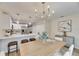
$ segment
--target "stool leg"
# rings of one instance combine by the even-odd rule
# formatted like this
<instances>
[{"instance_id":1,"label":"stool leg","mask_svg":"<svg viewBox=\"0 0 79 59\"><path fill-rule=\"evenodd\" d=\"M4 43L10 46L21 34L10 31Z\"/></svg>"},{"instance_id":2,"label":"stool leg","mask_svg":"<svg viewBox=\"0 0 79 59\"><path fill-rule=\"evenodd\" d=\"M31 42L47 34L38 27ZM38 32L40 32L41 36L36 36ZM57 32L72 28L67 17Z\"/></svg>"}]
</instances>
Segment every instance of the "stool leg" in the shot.
<instances>
[{"instance_id":1,"label":"stool leg","mask_svg":"<svg viewBox=\"0 0 79 59\"><path fill-rule=\"evenodd\" d=\"M10 53L10 48L8 46L8 57Z\"/></svg>"},{"instance_id":2,"label":"stool leg","mask_svg":"<svg viewBox=\"0 0 79 59\"><path fill-rule=\"evenodd\" d=\"M16 52L18 52L18 45L16 45Z\"/></svg>"}]
</instances>

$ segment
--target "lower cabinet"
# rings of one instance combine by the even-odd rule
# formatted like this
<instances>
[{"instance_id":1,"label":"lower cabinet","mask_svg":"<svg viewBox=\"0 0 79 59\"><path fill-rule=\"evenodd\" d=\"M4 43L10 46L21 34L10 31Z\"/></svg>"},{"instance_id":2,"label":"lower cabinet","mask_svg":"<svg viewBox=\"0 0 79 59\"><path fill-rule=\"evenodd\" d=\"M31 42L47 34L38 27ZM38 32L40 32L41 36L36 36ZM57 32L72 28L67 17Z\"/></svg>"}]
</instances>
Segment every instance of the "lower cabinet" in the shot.
<instances>
[{"instance_id":1,"label":"lower cabinet","mask_svg":"<svg viewBox=\"0 0 79 59\"><path fill-rule=\"evenodd\" d=\"M68 47L72 44L76 45L75 44L75 40L74 36L66 36L68 37L63 37L63 41L64 41L67 47Z\"/></svg>"}]
</instances>

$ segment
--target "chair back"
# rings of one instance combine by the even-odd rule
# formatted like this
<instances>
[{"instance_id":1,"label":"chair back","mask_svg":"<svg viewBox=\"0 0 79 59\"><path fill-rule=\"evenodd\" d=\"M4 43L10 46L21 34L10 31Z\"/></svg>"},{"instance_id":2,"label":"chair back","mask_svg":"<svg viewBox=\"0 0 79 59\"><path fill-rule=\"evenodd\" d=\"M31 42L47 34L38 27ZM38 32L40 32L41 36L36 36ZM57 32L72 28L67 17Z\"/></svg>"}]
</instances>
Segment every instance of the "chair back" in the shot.
<instances>
[{"instance_id":1,"label":"chair back","mask_svg":"<svg viewBox=\"0 0 79 59\"><path fill-rule=\"evenodd\" d=\"M63 41L63 38L59 37L55 37L55 40L59 41Z\"/></svg>"},{"instance_id":2,"label":"chair back","mask_svg":"<svg viewBox=\"0 0 79 59\"><path fill-rule=\"evenodd\" d=\"M69 50L63 55L66 56L72 56L73 51L74 47L73 43L69 48Z\"/></svg>"},{"instance_id":3,"label":"chair back","mask_svg":"<svg viewBox=\"0 0 79 59\"><path fill-rule=\"evenodd\" d=\"M18 41L11 41L13 42L9 42L8 45L8 57L9 55L12 51L14 51L18 52Z\"/></svg>"},{"instance_id":4,"label":"chair back","mask_svg":"<svg viewBox=\"0 0 79 59\"><path fill-rule=\"evenodd\" d=\"M16 41L12 41L14 42L9 42L8 45L8 47L16 45L18 45L18 42Z\"/></svg>"}]
</instances>

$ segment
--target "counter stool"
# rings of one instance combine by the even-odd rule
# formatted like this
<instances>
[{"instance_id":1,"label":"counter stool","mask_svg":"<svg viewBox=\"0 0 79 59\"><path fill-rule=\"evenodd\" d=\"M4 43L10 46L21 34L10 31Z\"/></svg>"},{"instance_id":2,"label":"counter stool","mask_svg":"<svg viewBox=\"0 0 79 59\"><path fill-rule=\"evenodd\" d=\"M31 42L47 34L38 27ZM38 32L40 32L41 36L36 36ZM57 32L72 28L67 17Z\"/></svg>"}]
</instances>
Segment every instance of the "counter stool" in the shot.
<instances>
[{"instance_id":1,"label":"counter stool","mask_svg":"<svg viewBox=\"0 0 79 59\"><path fill-rule=\"evenodd\" d=\"M28 39L25 39L21 40L22 45L23 43L27 43L28 41Z\"/></svg>"},{"instance_id":2,"label":"counter stool","mask_svg":"<svg viewBox=\"0 0 79 59\"><path fill-rule=\"evenodd\" d=\"M33 38L30 38L29 41L35 41L37 39Z\"/></svg>"},{"instance_id":3,"label":"counter stool","mask_svg":"<svg viewBox=\"0 0 79 59\"><path fill-rule=\"evenodd\" d=\"M14 42L9 42L8 45L8 57L11 52L11 50L14 51L16 51L17 54L18 50L18 42L16 41L12 41ZM12 48L10 47L15 46Z\"/></svg>"}]
</instances>

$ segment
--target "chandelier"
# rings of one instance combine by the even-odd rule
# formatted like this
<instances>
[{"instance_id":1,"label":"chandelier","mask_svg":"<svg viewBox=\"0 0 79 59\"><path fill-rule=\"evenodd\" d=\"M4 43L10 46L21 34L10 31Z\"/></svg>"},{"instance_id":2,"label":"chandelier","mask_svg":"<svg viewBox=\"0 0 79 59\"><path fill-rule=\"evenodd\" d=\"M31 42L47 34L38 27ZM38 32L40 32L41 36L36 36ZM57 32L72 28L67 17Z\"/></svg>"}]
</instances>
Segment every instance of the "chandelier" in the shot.
<instances>
[{"instance_id":1,"label":"chandelier","mask_svg":"<svg viewBox=\"0 0 79 59\"><path fill-rule=\"evenodd\" d=\"M42 9L41 9L41 12L38 11L38 9L35 9L35 14L36 16L39 16L39 14L41 14L40 17L43 18L48 16L48 17L51 16L51 13L54 14L54 10L51 10L50 5L47 4L46 2L41 2L41 7ZM38 13L40 13L38 14Z\"/></svg>"}]
</instances>

